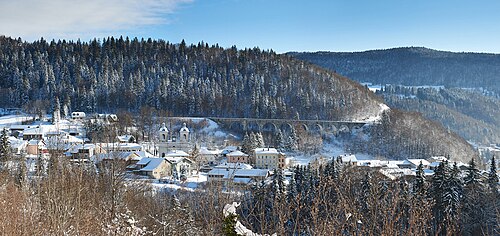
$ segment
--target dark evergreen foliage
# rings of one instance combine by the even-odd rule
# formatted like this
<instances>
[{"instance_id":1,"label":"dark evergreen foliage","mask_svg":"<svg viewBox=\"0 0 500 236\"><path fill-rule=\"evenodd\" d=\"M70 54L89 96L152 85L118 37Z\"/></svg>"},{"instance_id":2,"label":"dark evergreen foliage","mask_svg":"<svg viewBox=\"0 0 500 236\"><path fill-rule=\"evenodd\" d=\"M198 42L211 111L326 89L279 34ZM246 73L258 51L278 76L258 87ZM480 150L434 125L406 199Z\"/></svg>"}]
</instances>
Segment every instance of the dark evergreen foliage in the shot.
<instances>
[{"instance_id":1,"label":"dark evergreen foliage","mask_svg":"<svg viewBox=\"0 0 500 236\"><path fill-rule=\"evenodd\" d=\"M64 110L95 112L110 112L122 109L137 112L143 107L147 106L168 111L171 115L184 116L209 116L275 118L327 119L332 120L351 119L361 114L374 114L378 109L379 98L366 92L359 84L335 74L284 55L279 55L271 51L263 51L258 48L239 50L234 47L227 49L202 43L196 45L174 44L160 40L120 38L116 39L112 37L101 40L93 40L87 43L67 41L47 42L43 39L30 43L0 36L0 92L5 95L0 100L0 106L13 107L23 107L35 101L50 101L42 107L49 111L58 97Z\"/></svg>"}]
</instances>

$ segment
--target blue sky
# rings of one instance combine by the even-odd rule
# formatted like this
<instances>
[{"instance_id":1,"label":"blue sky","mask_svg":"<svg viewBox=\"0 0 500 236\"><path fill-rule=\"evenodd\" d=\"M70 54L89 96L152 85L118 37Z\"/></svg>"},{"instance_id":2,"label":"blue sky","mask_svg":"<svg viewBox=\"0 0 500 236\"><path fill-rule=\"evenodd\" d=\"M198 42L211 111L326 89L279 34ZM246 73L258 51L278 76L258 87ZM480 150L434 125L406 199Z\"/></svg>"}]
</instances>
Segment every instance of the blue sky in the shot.
<instances>
[{"instance_id":1,"label":"blue sky","mask_svg":"<svg viewBox=\"0 0 500 236\"><path fill-rule=\"evenodd\" d=\"M89 0L84 2L76 0L52 0L50 8L36 0L22 0L14 1L0 0L0 34L15 37L21 37L29 41L43 37L49 39L60 38L88 40L95 37L104 37L109 35L163 39L173 42L179 42L184 38L188 44L202 41L227 47L234 45L241 48L257 46L262 49L272 49L278 52L297 51L356 51L407 46L423 46L440 50L486 52L500 53L500 1L486 0L477 1L453 0L422 0L418 1L396 0L209 0L147 0L139 3L134 0Z\"/></svg>"}]
</instances>

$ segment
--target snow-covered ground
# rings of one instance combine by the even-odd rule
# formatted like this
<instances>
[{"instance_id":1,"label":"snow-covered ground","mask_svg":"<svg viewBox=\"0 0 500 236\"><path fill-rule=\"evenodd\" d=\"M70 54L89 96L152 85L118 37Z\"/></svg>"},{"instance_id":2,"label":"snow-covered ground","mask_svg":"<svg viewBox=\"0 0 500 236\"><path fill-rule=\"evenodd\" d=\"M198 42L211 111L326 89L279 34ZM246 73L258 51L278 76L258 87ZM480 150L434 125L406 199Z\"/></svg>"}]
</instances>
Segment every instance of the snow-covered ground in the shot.
<instances>
[{"instance_id":1,"label":"snow-covered ground","mask_svg":"<svg viewBox=\"0 0 500 236\"><path fill-rule=\"evenodd\" d=\"M390 109L386 104L382 103L379 104L380 109L377 113L376 115L371 116L359 119L360 120L354 120L360 122L375 123L381 120L381 116L383 112Z\"/></svg>"},{"instance_id":2,"label":"snow-covered ground","mask_svg":"<svg viewBox=\"0 0 500 236\"><path fill-rule=\"evenodd\" d=\"M344 150L343 144L335 141L329 142L324 141L323 148L319 153L315 154L295 153L286 153L290 159L293 165L306 165L315 160L319 158L323 158L327 160L338 157L338 156L343 155L351 154L355 155L358 160L369 160L376 159L372 156L367 154L361 153L349 153Z\"/></svg>"},{"instance_id":3,"label":"snow-covered ground","mask_svg":"<svg viewBox=\"0 0 500 236\"><path fill-rule=\"evenodd\" d=\"M157 191L166 191L170 192L179 190L188 191L195 191L200 185L201 184L207 181L207 174L205 173L200 173L200 174L190 177L184 182L181 182L177 180L168 180L156 181L152 183L153 188Z\"/></svg>"},{"instance_id":4,"label":"snow-covered ground","mask_svg":"<svg viewBox=\"0 0 500 236\"><path fill-rule=\"evenodd\" d=\"M5 116L1 116L0 119L0 128L1 128L12 125L17 125L22 124L22 122L30 120L34 117L30 116L24 115L7 115Z\"/></svg>"}]
</instances>

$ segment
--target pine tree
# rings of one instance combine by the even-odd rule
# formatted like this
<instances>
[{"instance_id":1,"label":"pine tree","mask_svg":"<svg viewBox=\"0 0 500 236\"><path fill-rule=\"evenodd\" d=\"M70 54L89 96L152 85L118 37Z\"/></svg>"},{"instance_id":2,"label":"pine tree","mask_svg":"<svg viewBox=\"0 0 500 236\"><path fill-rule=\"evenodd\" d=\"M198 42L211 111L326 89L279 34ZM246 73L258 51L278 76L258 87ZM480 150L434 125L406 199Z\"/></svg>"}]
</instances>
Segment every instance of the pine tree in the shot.
<instances>
[{"instance_id":1,"label":"pine tree","mask_svg":"<svg viewBox=\"0 0 500 236\"><path fill-rule=\"evenodd\" d=\"M498 190L498 186L499 178L497 174L496 165L495 156L493 155L490 162L490 168L488 176L488 185L490 190L493 194L494 195L498 196L499 192Z\"/></svg>"},{"instance_id":2,"label":"pine tree","mask_svg":"<svg viewBox=\"0 0 500 236\"><path fill-rule=\"evenodd\" d=\"M482 183L480 181L480 176L479 171L476 166L473 158L469 163L469 167L467 168L467 172L464 178L464 195L462 215L462 230L465 235L481 235L485 227L485 223L488 221L487 214L487 206L485 198L485 195Z\"/></svg>"},{"instance_id":3,"label":"pine tree","mask_svg":"<svg viewBox=\"0 0 500 236\"><path fill-rule=\"evenodd\" d=\"M250 153L252 147L251 146L251 140L249 135L247 134L249 133L245 133L244 138L243 138L241 146L242 152L247 153L247 154Z\"/></svg>"},{"instance_id":4,"label":"pine tree","mask_svg":"<svg viewBox=\"0 0 500 236\"><path fill-rule=\"evenodd\" d=\"M297 151L298 149L298 137L294 128L293 129L292 127L291 132L286 143L286 149L290 151Z\"/></svg>"},{"instance_id":5,"label":"pine tree","mask_svg":"<svg viewBox=\"0 0 500 236\"><path fill-rule=\"evenodd\" d=\"M256 141L257 139L256 147L261 148L265 147L264 139L263 138L262 133L258 132L257 134L256 132Z\"/></svg>"},{"instance_id":6,"label":"pine tree","mask_svg":"<svg viewBox=\"0 0 500 236\"><path fill-rule=\"evenodd\" d=\"M420 197L424 196L425 192L425 177L423 167L423 165L421 161L417 168L416 175L413 187L413 194L420 198Z\"/></svg>"},{"instance_id":7,"label":"pine tree","mask_svg":"<svg viewBox=\"0 0 500 236\"><path fill-rule=\"evenodd\" d=\"M445 217L444 211L445 211L444 195L444 191L446 184L446 168L447 162L442 162L436 169L434 173L430 187L428 191L428 195L433 202L433 206L432 208L434 219L433 230L434 234L439 234L442 229L444 225Z\"/></svg>"},{"instance_id":8,"label":"pine tree","mask_svg":"<svg viewBox=\"0 0 500 236\"><path fill-rule=\"evenodd\" d=\"M286 140L284 139L282 131L279 129L278 129L276 134L276 138L275 143L276 147L278 150L279 151L284 151L286 147Z\"/></svg>"}]
</instances>

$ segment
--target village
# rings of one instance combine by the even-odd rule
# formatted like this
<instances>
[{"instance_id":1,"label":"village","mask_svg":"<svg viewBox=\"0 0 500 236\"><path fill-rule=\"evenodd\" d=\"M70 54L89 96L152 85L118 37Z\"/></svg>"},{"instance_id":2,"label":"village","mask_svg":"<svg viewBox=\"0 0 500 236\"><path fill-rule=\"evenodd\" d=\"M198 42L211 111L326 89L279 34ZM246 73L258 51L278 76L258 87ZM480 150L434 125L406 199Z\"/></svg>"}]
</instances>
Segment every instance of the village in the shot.
<instances>
[{"instance_id":1,"label":"village","mask_svg":"<svg viewBox=\"0 0 500 236\"><path fill-rule=\"evenodd\" d=\"M19 123L18 121L2 123L2 138L7 140L10 150L11 162L25 160L29 175L36 175L37 170L44 169L51 158L63 158L76 165L86 165L98 169L103 166L118 165L122 166L128 179L148 180L157 184L174 184L181 185L191 182L199 182L213 181L245 185L265 180L271 177L276 169L282 169L285 177L290 178L293 172L289 169L298 165L313 165L324 164L333 159L341 164L364 168L372 168L391 179L415 176L417 167L421 164L426 176L431 176L435 168L442 162L447 161L445 156L430 157L426 159L382 160L370 158L359 158L355 155L347 153L333 153L303 161L299 161L293 157L297 153L286 153L274 147L264 146L254 148L244 153L240 145L202 146L194 140L192 131L185 122L175 125L181 128L169 130L165 123L159 124L152 142L137 142L137 138L128 133L118 134L109 142L92 142L86 135L86 124L90 123L111 126L120 119L116 114L97 114L88 116L83 112L72 112L69 117L61 118L57 112L49 119ZM458 167L464 170L468 167L466 163L457 163Z\"/></svg>"}]
</instances>

